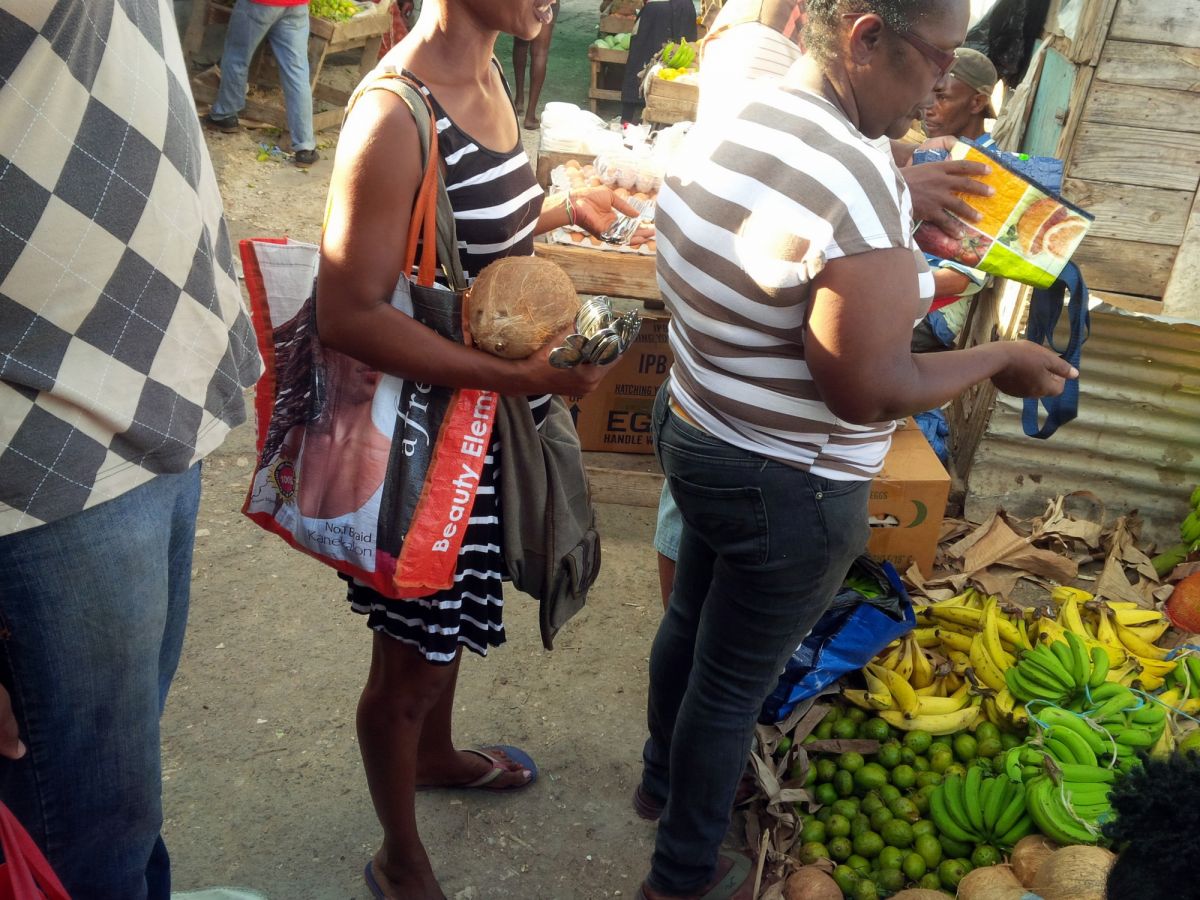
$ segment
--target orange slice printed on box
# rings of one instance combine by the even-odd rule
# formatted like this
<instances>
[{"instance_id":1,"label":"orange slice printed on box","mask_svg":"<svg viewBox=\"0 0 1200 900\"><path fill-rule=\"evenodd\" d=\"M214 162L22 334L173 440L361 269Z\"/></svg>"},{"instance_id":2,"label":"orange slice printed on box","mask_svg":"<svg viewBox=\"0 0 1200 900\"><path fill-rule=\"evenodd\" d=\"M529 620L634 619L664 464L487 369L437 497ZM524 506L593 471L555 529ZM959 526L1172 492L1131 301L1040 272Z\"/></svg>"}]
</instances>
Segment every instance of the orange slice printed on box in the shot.
<instances>
[{"instance_id":1,"label":"orange slice printed on box","mask_svg":"<svg viewBox=\"0 0 1200 900\"><path fill-rule=\"evenodd\" d=\"M1044 237L1047 231L1067 218L1071 213L1057 201L1051 198L1043 198L1034 202L1021 216L1017 225L1017 235L1021 250L1028 256L1035 256L1042 252Z\"/></svg>"},{"instance_id":2,"label":"orange slice printed on box","mask_svg":"<svg viewBox=\"0 0 1200 900\"><path fill-rule=\"evenodd\" d=\"M1071 216L1047 229L1042 240L1042 250L1059 258L1066 259L1071 256L1087 229L1087 223L1082 219L1076 216Z\"/></svg>"}]
</instances>

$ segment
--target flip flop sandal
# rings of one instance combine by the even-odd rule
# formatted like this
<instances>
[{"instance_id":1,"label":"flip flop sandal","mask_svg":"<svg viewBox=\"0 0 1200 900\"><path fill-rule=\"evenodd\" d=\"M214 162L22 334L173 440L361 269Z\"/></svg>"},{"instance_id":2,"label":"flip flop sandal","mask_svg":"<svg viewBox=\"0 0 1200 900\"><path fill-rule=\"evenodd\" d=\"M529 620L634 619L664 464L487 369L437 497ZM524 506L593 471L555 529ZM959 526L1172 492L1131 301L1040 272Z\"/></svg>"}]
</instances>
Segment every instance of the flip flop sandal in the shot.
<instances>
[{"instance_id":1,"label":"flip flop sandal","mask_svg":"<svg viewBox=\"0 0 1200 900\"><path fill-rule=\"evenodd\" d=\"M732 864L726 873L705 888L702 893L688 896L687 900L752 900L751 895L753 890L754 862L744 853L726 850L722 850L718 856L732 860ZM639 889L634 900L649 900L643 885Z\"/></svg>"},{"instance_id":2,"label":"flip flop sandal","mask_svg":"<svg viewBox=\"0 0 1200 900\"><path fill-rule=\"evenodd\" d=\"M386 896L373 873L373 861L368 861L365 867L363 876L367 887L371 894L373 900L386 900Z\"/></svg>"},{"instance_id":3,"label":"flip flop sandal","mask_svg":"<svg viewBox=\"0 0 1200 900\"><path fill-rule=\"evenodd\" d=\"M473 781L461 784L418 786L417 791L438 790L455 790L478 789L495 792L501 792L521 790L530 786L538 779L538 769L532 758L526 753L518 748L507 745L492 745L477 749L471 748L464 751L483 757L491 763L492 768ZM510 771L501 760L487 751L498 751L522 768L530 772L530 779L523 783L501 786L491 786L494 782L506 773Z\"/></svg>"}]
</instances>

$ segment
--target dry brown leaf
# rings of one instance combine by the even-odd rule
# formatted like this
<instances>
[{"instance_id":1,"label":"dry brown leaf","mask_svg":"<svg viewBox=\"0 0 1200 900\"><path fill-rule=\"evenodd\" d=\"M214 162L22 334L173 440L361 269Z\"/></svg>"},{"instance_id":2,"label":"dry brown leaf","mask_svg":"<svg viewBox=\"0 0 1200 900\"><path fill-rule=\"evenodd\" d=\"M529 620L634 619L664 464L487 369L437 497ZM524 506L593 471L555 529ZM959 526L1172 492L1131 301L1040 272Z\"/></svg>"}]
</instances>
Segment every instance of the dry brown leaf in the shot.
<instances>
[{"instance_id":1,"label":"dry brown leaf","mask_svg":"<svg viewBox=\"0 0 1200 900\"><path fill-rule=\"evenodd\" d=\"M1035 539L1044 535L1056 535L1080 541L1088 547L1094 549L1099 547L1104 530L1105 507L1102 501L1093 493L1086 491L1081 491L1058 497L1051 501L1042 519L1034 519L1034 533ZM1099 522L1073 517L1065 511L1066 500L1076 497L1087 497L1100 507Z\"/></svg>"},{"instance_id":2,"label":"dry brown leaf","mask_svg":"<svg viewBox=\"0 0 1200 900\"><path fill-rule=\"evenodd\" d=\"M970 549L987 535L1000 514L997 510L986 521L971 532L947 548L947 553L953 558L962 559Z\"/></svg>"},{"instance_id":3,"label":"dry brown leaf","mask_svg":"<svg viewBox=\"0 0 1200 900\"><path fill-rule=\"evenodd\" d=\"M969 575L982 570L1029 546L1027 540L1012 530L1000 514L992 515L986 526L981 526L982 534L976 532L967 539L973 538L972 544L962 555L963 571Z\"/></svg>"},{"instance_id":4,"label":"dry brown leaf","mask_svg":"<svg viewBox=\"0 0 1200 900\"><path fill-rule=\"evenodd\" d=\"M1154 606L1151 594L1144 594L1130 583L1118 553L1114 551L1106 558L1104 566L1095 586L1093 593L1099 598L1120 601L1130 601L1148 608Z\"/></svg>"},{"instance_id":5,"label":"dry brown leaf","mask_svg":"<svg viewBox=\"0 0 1200 900\"><path fill-rule=\"evenodd\" d=\"M1000 596L1007 598L1015 588L1017 583L1023 575L1021 571L1013 569L997 567L988 569L982 572L975 573L972 578L981 591L989 595Z\"/></svg>"}]
</instances>

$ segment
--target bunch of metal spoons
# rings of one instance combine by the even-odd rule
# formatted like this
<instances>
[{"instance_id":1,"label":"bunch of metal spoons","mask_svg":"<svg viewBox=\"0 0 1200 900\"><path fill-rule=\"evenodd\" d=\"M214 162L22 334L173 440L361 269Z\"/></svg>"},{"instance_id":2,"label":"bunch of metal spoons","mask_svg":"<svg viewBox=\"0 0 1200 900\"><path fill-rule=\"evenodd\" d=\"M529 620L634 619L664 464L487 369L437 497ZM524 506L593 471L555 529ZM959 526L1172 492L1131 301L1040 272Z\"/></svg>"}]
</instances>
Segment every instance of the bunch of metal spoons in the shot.
<instances>
[{"instance_id":1,"label":"bunch of metal spoons","mask_svg":"<svg viewBox=\"0 0 1200 900\"><path fill-rule=\"evenodd\" d=\"M574 367L582 363L605 365L611 364L633 343L640 329L641 320L636 310L616 315L608 297L596 296L583 302L575 319L575 333L566 336L563 346L554 349L549 356L551 366L564 369Z\"/></svg>"}]
</instances>

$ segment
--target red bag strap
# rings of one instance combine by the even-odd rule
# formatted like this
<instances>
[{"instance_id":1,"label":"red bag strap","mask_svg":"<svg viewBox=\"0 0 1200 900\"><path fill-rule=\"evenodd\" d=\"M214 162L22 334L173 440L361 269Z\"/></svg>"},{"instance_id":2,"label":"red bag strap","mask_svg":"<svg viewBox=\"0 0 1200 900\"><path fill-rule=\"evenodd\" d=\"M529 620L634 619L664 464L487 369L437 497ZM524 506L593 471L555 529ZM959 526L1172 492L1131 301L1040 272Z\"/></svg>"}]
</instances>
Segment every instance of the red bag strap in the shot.
<instances>
[{"instance_id":1,"label":"red bag strap","mask_svg":"<svg viewBox=\"0 0 1200 900\"><path fill-rule=\"evenodd\" d=\"M4 871L7 875L13 900L70 900L67 892L34 841L6 805L0 802L0 844L6 863Z\"/></svg>"}]
</instances>

